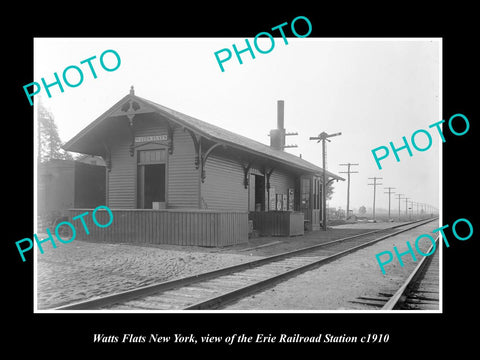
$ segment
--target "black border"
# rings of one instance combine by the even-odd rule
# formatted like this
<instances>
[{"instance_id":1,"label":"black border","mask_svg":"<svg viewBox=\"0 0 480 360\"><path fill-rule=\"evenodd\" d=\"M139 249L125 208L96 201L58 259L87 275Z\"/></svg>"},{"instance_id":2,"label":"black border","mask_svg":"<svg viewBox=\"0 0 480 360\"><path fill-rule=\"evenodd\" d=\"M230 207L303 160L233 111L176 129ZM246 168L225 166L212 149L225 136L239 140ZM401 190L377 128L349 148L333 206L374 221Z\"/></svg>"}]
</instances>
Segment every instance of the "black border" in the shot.
<instances>
[{"instance_id":1,"label":"black border","mask_svg":"<svg viewBox=\"0 0 480 360\"><path fill-rule=\"evenodd\" d=\"M8 317L6 345L18 351L26 346L37 352L59 350L66 346L75 353L105 350L122 352L126 349L162 351L167 347L178 352L205 349L210 353L228 349L232 354L240 348L274 351L290 348L317 349L315 356L326 350L354 349L385 356L394 353L409 355L413 348L427 352L433 348L460 345L463 351L475 343L475 335L468 320L475 312L475 257L477 252L478 216L474 210L476 168L473 141L477 131L473 104L474 86L476 53L474 9L449 4L447 9L438 3L426 10L406 3L375 6L341 4L335 10L320 2L298 10L285 4L278 3L263 11L244 3L213 5L202 4L198 10L185 5L182 11L176 12L157 3L146 5L117 3L115 7L102 12L89 5L60 14L45 6L38 9L28 8L19 13L12 29L6 29L8 54L4 55L7 61L7 103L3 106L4 138L7 142L4 150L4 201L7 235L2 243L7 285L5 312ZM470 119L470 131L460 138L447 133L443 151L443 224L451 224L460 217L470 219L476 231L470 240L463 242L452 240L450 249L444 248L444 314L147 314L33 314L33 258L28 256L25 264L20 261L14 242L33 235L33 158L33 109L28 105L22 86L33 81L33 37L211 37L251 37L300 15L308 17L313 26L312 37L443 37L443 112L445 121L454 113L462 113ZM124 333L173 335L175 332L227 336L233 333L243 333L254 336L258 333L315 335L328 333L361 336L370 333L390 333L389 344L362 345L358 344L242 344L231 346L216 344L181 345L175 344L93 344L92 335L97 332L120 335Z\"/></svg>"}]
</instances>

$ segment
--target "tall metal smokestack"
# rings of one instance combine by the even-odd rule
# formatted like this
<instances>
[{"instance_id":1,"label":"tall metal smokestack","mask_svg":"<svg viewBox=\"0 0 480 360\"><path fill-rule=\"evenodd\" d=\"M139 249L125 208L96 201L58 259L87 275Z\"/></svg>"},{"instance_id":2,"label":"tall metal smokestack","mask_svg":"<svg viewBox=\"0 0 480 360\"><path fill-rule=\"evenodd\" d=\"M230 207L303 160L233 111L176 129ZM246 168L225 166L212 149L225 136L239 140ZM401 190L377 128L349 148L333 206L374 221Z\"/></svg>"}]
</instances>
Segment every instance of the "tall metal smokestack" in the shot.
<instances>
[{"instance_id":1,"label":"tall metal smokestack","mask_svg":"<svg viewBox=\"0 0 480 360\"><path fill-rule=\"evenodd\" d=\"M284 126L284 100L277 100L277 128L270 131L270 147L276 150L283 150L286 148L297 147L297 145L285 145L286 136L294 135L298 135L298 133L286 133Z\"/></svg>"},{"instance_id":2,"label":"tall metal smokestack","mask_svg":"<svg viewBox=\"0 0 480 360\"><path fill-rule=\"evenodd\" d=\"M270 145L272 149L279 150L283 150L285 145L285 140L284 117L284 100L277 100L277 129L272 129L270 132Z\"/></svg>"},{"instance_id":3,"label":"tall metal smokestack","mask_svg":"<svg viewBox=\"0 0 480 360\"><path fill-rule=\"evenodd\" d=\"M278 100L277 103L277 129L284 129L284 100Z\"/></svg>"}]
</instances>

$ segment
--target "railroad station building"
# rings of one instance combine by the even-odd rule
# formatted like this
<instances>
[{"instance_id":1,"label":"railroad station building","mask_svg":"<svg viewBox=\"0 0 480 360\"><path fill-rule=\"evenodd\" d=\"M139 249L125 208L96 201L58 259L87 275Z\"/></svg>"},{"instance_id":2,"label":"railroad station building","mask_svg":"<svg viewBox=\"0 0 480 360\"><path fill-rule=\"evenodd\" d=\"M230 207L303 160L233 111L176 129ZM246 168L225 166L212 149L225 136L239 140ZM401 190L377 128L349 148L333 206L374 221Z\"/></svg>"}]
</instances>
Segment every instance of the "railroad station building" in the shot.
<instances>
[{"instance_id":1,"label":"railroad station building","mask_svg":"<svg viewBox=\"0 0 480 360\"><path fill-rule=\"evenodd\" d=\"M166 244L210 246L223 246L246 242L252 230L261 235L302 235L305 229L318 230L321 224L322 168L284 151L285 139L283 112L283 101L278 102L277 128L270 131L270 146L261 143L181 113L135 95L133 86L129 93L65 144L65 150L103 158L105 165L105 203L112 211L114 218L112 225L105 229L99 229L90 223L91 236L101 241L134 242ZM94 209L70 209L71 217ZM328 181L345 179L327 171ZM82 229L77 229L80 237Z\"/></svg>"}]
</instances>

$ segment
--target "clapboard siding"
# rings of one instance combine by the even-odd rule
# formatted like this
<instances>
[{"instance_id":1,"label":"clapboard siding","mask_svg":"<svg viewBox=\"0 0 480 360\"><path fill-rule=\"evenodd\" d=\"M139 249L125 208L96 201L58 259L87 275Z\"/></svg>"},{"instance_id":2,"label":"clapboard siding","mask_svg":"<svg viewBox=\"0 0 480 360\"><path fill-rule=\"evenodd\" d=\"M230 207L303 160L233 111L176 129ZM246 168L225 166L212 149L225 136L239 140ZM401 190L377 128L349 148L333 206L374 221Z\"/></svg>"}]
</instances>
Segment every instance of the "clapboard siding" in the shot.
<instances>
[{"instance_id":1,"label":"clapboard siding","mask_svg":"<svg viewBox=\"0 0 480 360\"><path fill-rule=\"evenodd\" d=\"M248 239L248 212L197 210L162 210L140 209L130 210L110 209L113 216L113 222L107 227L98 227L93 221L93 209L70 209L70 221L76 216L88 211L89 215L84 217L85 225L89 232L87 236L83 226L77 227L76 238L98 242L122 243L120 242L136 243L165 244L216 247L245 243ZM106 225L110 220L110 215L104 209L96 211L95 218L100 225Z\"/></svg>"},{"instance_id":2,"label":"clapboard siding","mask_svg":"<svg viewBox=\"0 0 480 360\"><path fill-rule=\"evenodd\" d=\"M274 170L270 178L270 185L274 187L277 194L287 194L289 188L295 188L295 175L286 172L282 170L278 169L279 170Z\"/></svg>"},{"instance_id":3,"label":"clapboard siding","mask_svg":"<svg viewBox=\"0 0 480 360\"><path fill-rule=\"evenodd\" d=\"M168 208L199 208L199 170L195 168L194 159L195 161L195 150L191 136L179 128L174 131L174 149L173 154L169 156L168 181Z\"/></svg>"},{"instance_id":4,"label":"clapboard siding","mask_svg":"<svg viewBox=\"0 0 480 360\"><path fill-rule=\"evenodd\" d=\"M111 155L112 167L108 177L108 197L109 207L113 208L136 209L136 167L135 158L130 156L129 150L130 140L127 136L119 136L116 144L112 146Z\"/></svg>"},{"instance_id":5,"label":"clapboard siding","mask_svg":"<svg viewBox=\"0 0 480 360\"><path fill-rule=\"evenodd\" d=\"M178 127L174 132L173 138L174 150L172 155L168 155L167 180L167 208L199 208L199 170L195 169L194 161L195 157L195 152L191 136ZM131 139L127 133L117 137L116 144L112 146L112 168L108 178L108 198L110 207L121 209L132 209L137 208L137 196L136 192L137 174L136 156L130 156L129 150ZM164 121L143 115L134 121L134 136L169 135ZM137 150L155 147L166 147L167 143L163 144L146 144L144 148L141 144L137 144Z\"/></svg>"},{"instance_id":6,"label":"clapboard siding","mask_svg":"<svg viewBox=\"0 0 480 360\"><path fill-rule=\"evenodd\" d=\"M238 162L217 156L211 155L208 159L205 167L206 177L205 181L202 185L202 207L210 209L221 210L248 211L248 191L244 186L243 182L244 176L243 168Z\"/></svg>"},{"instance_id":7,"label":"clapboard siding","mask_svg":"<svg viewBox=\"0 0 480 360\"><path fill-rule=\"evenodd\" d=\"M167 135L167 130L165 122L160 120L147 117L147 113L140 118L136 120L134 119L134 132L135 136L163 135Z\"/></svg>"}]
</instances>

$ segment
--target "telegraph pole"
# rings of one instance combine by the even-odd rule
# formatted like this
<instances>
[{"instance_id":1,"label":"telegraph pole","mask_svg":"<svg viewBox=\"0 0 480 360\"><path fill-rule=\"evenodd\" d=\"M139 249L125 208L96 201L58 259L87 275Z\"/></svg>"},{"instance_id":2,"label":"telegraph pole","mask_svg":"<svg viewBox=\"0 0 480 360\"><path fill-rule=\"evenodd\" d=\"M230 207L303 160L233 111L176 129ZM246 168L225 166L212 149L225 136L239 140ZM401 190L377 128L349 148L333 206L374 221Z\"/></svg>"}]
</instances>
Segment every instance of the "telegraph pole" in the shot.
<instances>
[{"instance_id":1,"label":"telegraph pole","mask_svg":"<svg viewBox=\"0 0 480 360\"><path fill-rule=\"evenodd\" d=\"M376 221L375 212L375 204L376 186L379 185L383 185L380 183L375 182L379 179L383 179L384 178L376 177L372 177L374 178L369 178L367 179L372 179L374 180L373 184L369 184L367 185L372 185L374 186L373 207L373 220Z\"/></svg>"},{"instance_id":2,"label":"telegraph pole","mask_svg":"<svg viewBox=\"0 0 480 360\"><path fill-rule=\"evenodd\" d=\"M409 198L410 199L411 198L405 197L405 213L408 220L408 206L407 202Z\"/></svg>"},{"instance_id":3,"label":"telegraph pole","mask_svg":"<svg viewBox=\"0 0 480 360\"><path fill-rule=\"evenodd\" d=\"M400 197L404 195L405 194L397 194L398 200L398 216L399 220L398 220L400 223L400 202L403 198Z\"/></svg>"},{"instance_id":4,"label":"telegraph pole","mask_svg":"<svg viewBox=\"0 0 480 360\"><path fill-rule=\"evenodd\" d=\"M338 164L341 166L347 166L347 171L345 172L339 172L348 174L347 189L347 207L346 220L348 220L349 214L349 206L350 188L350 174L353 173L358 173L358 171L351 171L350 168L352 166L356 166L360 165L357 163L355 164L349 163L345 164Z\"/></svg>"},{"instance_id":5,"label":"telegraph pole","mask_svg":"<svg viewBox=\"0 0 480 360\"><path fill-rule=\"evenodd\" d=\"M395 193L390 190L395 189L394 187L385 187L385 189L389 189L387 190L389 191L384 193L389 195L389 205L388 218L390 221L390 205L391 193Z\"/></svg>"},{"instance_id":6,"label":"telegraph pole","mask_svg":"<svg viewBox=\"0 0 480 360\"><path fill-rule=\"evenodd\" d=\"M310 137L309 140L318 140L317 143L322 141L322 150L323 172L323 184L322 189L323 187L322 206L322 214L323 230L325 231L327 230L326 215L326 193L327 189L326 178L326 162L325 141L331 142L327 139L330 137L341 135L341 132L329 135L325 132L321 132L317 137Z\"/></svg>"}]
</instances>

